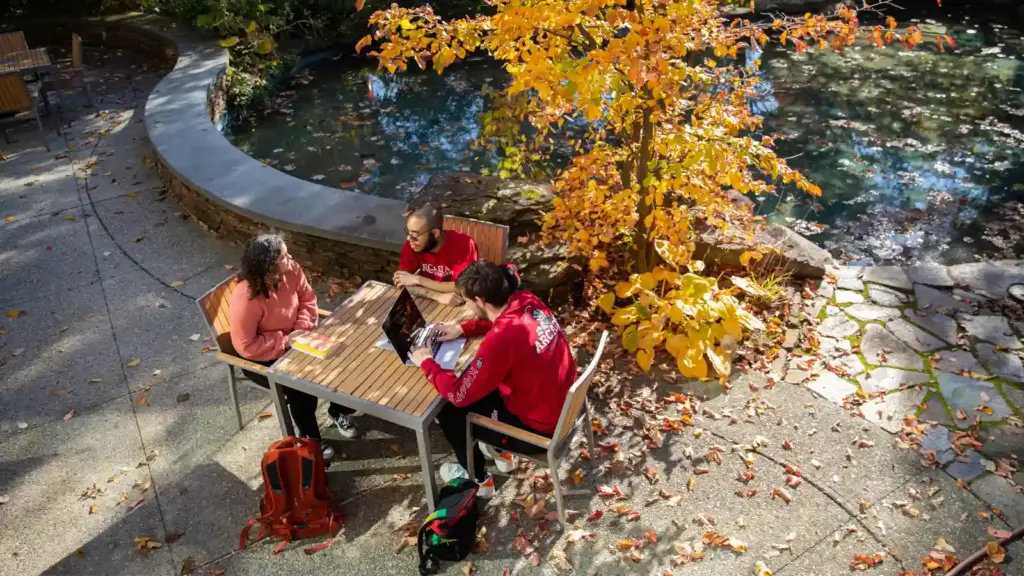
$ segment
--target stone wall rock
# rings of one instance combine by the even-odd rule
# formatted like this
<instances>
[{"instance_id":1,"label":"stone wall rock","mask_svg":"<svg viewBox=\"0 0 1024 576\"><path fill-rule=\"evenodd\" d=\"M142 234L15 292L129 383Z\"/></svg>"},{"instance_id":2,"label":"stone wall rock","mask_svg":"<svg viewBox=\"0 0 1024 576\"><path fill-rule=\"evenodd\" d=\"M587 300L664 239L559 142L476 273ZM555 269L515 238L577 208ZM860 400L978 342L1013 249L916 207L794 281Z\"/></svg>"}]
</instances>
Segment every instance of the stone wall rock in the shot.
<instances>
[{"instance_id":1,"label":"stone wall rock","mask_svg":"<svg viewBox=\"0 0 1024 576\"><path fill-rule=\"evenodd\" d=\"M254 235L273 231L283 235L292 255L305 269L325 275L346 278L358 276L364 280L374 279L390 283L392 275L398 264L398 254L394 252L361 246L299 232L277 229L264 223L258 222L216 204L206 196L198 193L183 183L165 166L157 160L156 169L171 195L179 201L187 214L222 239L237 244L242 244Z\"/></svg>"},{"instance_id":2,"label":"stone wall rock","mask_svg":"<svg viewBox=\"0 0 1024 576\"><path fill-rule=\"evenodd\" d=\"M803 279L819 279L823 277L828 267L836 264L828 252L787 227L774 224L766 227L758 238L763 244L775 247L781 254L767 256L760 264L771 269L781 269L791 273L793 277ZM705 261L709 266L720 267L743 268L739 260L741 253L753 249L753 244L724 240L717 231L708 231L701 234L696 242L694 257Z\"/></svg>"}]
</instances>

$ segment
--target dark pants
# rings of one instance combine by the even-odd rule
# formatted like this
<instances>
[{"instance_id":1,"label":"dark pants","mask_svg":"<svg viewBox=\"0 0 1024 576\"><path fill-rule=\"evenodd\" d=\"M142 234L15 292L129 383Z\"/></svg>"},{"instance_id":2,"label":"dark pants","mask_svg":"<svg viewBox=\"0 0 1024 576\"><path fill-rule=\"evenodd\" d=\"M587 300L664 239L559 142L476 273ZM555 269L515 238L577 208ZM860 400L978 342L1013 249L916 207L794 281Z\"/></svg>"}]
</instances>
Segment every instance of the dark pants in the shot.
<instances>
[{"instance_id":1,"label":"dark pants","mask_svg":"<svg viewBox=\"0 0 1024 576\"><path fill-rule=\"evenodd\" d=\"M469 413L480 414L517 428L523 429L550 438L551 434L540 432L523 423L519 418L508 411L499 391L496 390L475 403L461 408L448 404L439 412L438 421L445 437L454 450L459 463L468 471L467 454L466 418ZM474 439L478 440L502 450L506 450L517 453L531 455L545 453L544 449L494 431L476 426L473 430ZM484 457L478 446L474 444L474 470L470 472L476 481L483 481L486 477Z\"/></svg>"},{"instance_id":2,"label":"dark pants","mask_svg":"<svg viewBox=\"0 0 1024 576\"><path fill-rule=\"evenodd\" d=\"M322 439L316 417L318 398L305 392L287 387L282 387L288 408L291 414L297 436L313 439L318 441ZM269 390L269 379L265 375L242 369L242 372L254 383ZM332 403L329 410L348 415L352 414L354 410ZM253 361L270 367L275 361Z\"/></svg>"}]
</instances>

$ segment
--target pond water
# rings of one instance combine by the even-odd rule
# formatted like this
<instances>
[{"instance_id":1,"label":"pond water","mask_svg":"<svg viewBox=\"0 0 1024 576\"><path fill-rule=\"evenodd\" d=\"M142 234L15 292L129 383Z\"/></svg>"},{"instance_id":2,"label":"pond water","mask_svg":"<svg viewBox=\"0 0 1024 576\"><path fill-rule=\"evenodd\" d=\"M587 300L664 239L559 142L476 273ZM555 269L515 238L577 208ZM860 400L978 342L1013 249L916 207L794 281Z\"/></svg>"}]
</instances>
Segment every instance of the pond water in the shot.
<instances>
[{"instance_id":1,"label":"pond water","mask_svg":"<svg viewBox=\"0 0 1024 576\"><path fill-rule=\"evenodd\" d=\"M974 261L983 257L1013 258L1024 246L1024 167L1024 48L1018 31L968 16L946 17L945 24L925 19L916 22L928 40L941 33L954 37L957 48L940 54L932 42L908 52L894 46L885 50L856 46L841 54L827 52L796 53L777 49L762 55L762 96L751 104L764 118L765 134L776 135L778 152L823 189L823 197L817 200L783 186L776 197L761 199L755 209L770 220L786 222L845 261L887 263L928 261L951 263ZM470 146L479 129L478 117L486 105L479 88L503 82L504 72L494 64L481 59L449 69L444 76L416 71L393 75L377 72L375 62L341 59L313 65L297 78L294 89L283 94L267 114L234 124L228 132L233 143L247 153L295 176L331 186L399 199L409 199L436 171L477 170L495 166L499 158ZM904 25L911 18L895 15Z\"/></svg>"}]
</instances>

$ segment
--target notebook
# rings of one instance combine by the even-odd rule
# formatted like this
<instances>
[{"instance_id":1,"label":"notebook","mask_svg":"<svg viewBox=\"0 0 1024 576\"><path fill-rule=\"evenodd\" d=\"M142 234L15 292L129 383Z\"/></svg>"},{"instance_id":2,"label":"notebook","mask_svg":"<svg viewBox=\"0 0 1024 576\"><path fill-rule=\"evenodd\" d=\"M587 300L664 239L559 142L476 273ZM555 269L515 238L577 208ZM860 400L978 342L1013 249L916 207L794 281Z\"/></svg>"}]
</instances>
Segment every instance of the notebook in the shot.
<instances>
[{"instance_id":1,"label":"notebook","mask_svg":"<svg viewBox=\"0 0 1024 576\"><path fill-rule=\"evenodd\" d=\"M308 333L298 337L292 342L292 348L320 359L325 359L331 356L341 348L341 342L332 338L314 333Z\"/></svg>"}]
</instances>

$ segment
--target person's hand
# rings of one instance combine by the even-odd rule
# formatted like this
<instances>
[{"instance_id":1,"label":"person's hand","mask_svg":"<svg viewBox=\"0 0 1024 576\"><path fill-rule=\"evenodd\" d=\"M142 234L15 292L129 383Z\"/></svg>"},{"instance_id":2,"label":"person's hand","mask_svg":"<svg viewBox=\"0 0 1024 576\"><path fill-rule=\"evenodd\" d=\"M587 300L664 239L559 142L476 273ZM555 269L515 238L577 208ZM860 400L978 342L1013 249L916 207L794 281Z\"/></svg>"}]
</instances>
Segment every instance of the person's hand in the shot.
<instances>
[{"instance_id":1,"label":"person's hand","mask_svg":"<svg viewBox=\"0 0 1024 576\"><path fill-rule=\"evenodd\" d=\"M443 342L453 340L463 336L464 332L460 324L455 323L438 324L435 328L438 340Z\"/></svg>"},{"instance_id":2,"label":"person's hand","mask_svg":"<svg viewBox=\"0 0 1024 576\"><path fill-rule=\"evenodd\" d=\"M393 277L393 282L396 287L406 287L419 286L421 278L420 276L403 271L396 271Z\"/></svg>"},{"instance_id":3,"label":"person's hand","mask_svg":"<svg viewBox=\"0 0 1024 576\"><path fill-rule=\"evenodd\" d=\"M461 306L465 303L465 299L457 293L453 292L449 293L446 293L438 298L438 302L448 306L456 307Z\"/></svg>"},{"instance_id":4,"label":"person's hand","mask_svg":"<svg viewBox=\"0 0 1024 576\"><path fill-rule=\"evenodd\" d=\"M412 350L410 355L410 359L417 367L421 366L424 361L429 358L432 358L431 350L426 347L422 347Z\"/></svg>"}]
</instances>

